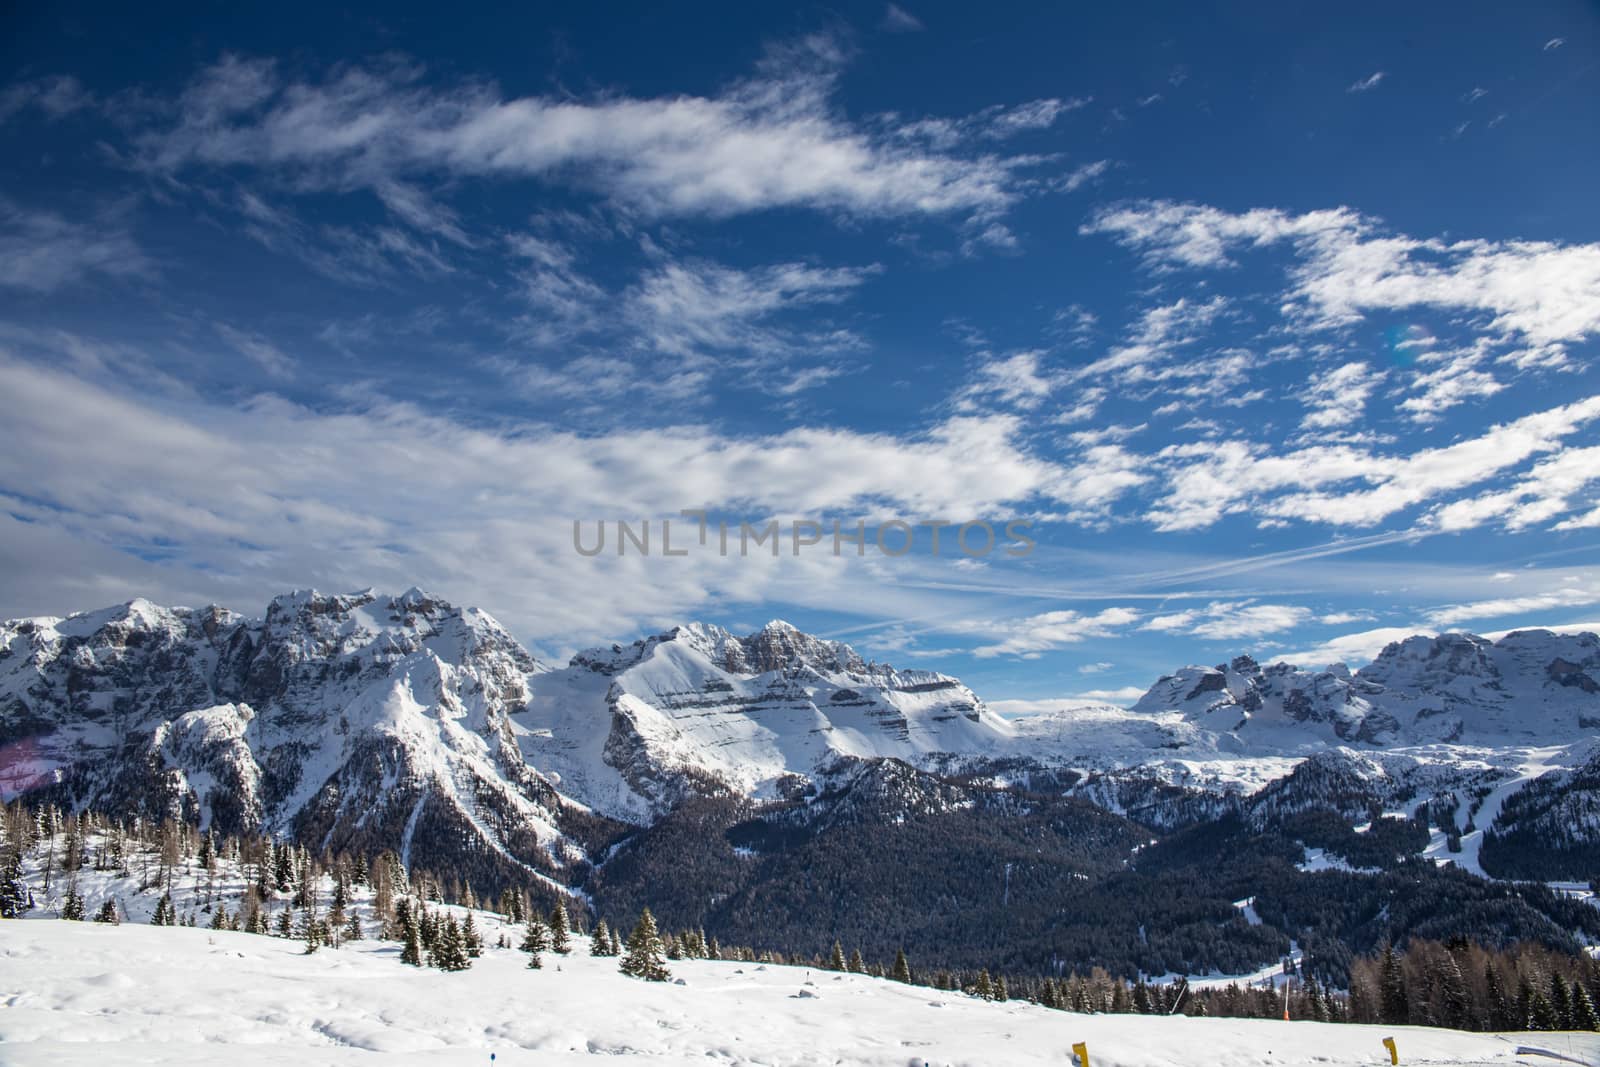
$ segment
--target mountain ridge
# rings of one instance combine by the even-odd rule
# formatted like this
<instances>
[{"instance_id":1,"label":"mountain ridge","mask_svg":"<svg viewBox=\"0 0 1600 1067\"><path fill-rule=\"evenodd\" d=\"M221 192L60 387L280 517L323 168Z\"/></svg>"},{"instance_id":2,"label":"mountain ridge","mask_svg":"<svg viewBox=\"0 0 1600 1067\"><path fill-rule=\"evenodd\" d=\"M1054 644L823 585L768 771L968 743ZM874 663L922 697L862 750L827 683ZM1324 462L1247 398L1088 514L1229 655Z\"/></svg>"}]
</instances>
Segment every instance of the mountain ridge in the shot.
<instances>
[{"instance_id":1,"label":"mountain ridge","mask_svg":"<svg viewBox=\"0 0 1600 1067\"><path fill-rule=\"evenodd\" d=\"M861 765L896 760L918 773L1005 782L1050 781L1113 812L1167 827L1237 809L1243 798L1288 777L1311 755L1332 751L1356 770L1381 757L1399 784L1371 784L1374 792L1481 775L1530 775L1529 766L1574 770L1587 760L1600 714L1600 637L1523 629L1494 641L1464 633L1395 641L1365 668L1312 670L1239 656L1215 667L1187 666L1156 681L1132 708L1089 705L1008 720L952 675L871 662L846 644L809 635L778 619L745 636L708 623L687 623L629 643L585 649L559 667L538 660L488 614L412 588L397 596L298 590L273 598L258 618L215 606L165 608L140 598L101 611L0 622L0 795L44 794L72 807L97 806L297 837L321 848L389 847L498 878L535 877L573 886L602 852L695 796L727 796L757 803L803 802L855 779Z\"/></svg>"}]
</instances>

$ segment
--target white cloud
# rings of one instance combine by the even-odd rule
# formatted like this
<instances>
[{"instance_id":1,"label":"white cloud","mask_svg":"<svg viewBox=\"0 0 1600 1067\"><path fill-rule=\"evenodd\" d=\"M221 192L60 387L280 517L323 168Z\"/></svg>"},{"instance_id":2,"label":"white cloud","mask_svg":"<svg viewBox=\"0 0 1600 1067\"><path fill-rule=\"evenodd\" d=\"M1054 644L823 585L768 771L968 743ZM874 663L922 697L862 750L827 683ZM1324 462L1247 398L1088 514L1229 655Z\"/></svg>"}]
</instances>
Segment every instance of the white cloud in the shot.
<instances>
[{"instance_id":1,"label":"white cloud","mask_svg":"<svg viewBox=\"0 0 1600 1067\"><path fill-rule=\"evenodd\" d=\"M1547 592L1447 606L1427 612L1428 619L1437 626L1448 627L1464 622L1549 611L1554 608L1584 606L1600 603L1600 588L1588 586L1556 589Z\"/></svg>"},{"instance_id":2,"label":"white cloud","mask_svg":"<svg viewBox=\"0 0 1600 1067\"><path fill-rule=\"evenodd\" d=\"M1367 92L1377 88L1386 77L1386 72L1378 71L1353 83L1347 88L1346 93L1358 93Z\"/></svg>"},{"instance_id":3,"label":"white cloud","mask_svg":"<svg viewBox=\"0 0 1600 1067\"><path fill-rule=\"evenodd\" d=\"M1366 362L1352 361L1332 369L1313 379L1301 399L1311 410L1302 420L1301 425L1309 429L1326 429L1347 427L1360 421L1366 403L1371 393L1384 379L1384 372L1373 370Z\"/></svg>"},{"instance_id":4,"label":"white cloud","mask_svg":"<svg viewBox=\"0 0 1600 1067\"><path fill-rule=\"evenodd\" d=\"M1420 239L1382 234L1377 223L1346 208L1295 215L1267 208L1233 213L1202 205L1147 200L1098 211L1082 228L1084 233L1106 233L1140 252L1154 268L1232 266L1234 252L1290 242L1301 262L1291 273L1287 311L1312 326L1324 328L1350 324L1369 311L1432 307L1491 315L1486 328L1539 345L1582 339L1600 332L1600 244L1559 244L1554 242Z\"/></svg>"},{"instance_id":5,"label":"white cloud","mask_svg":"<svg viewBox=\"0 0 1600 1067\"><path fill-rule=\"evenodd\" d=\"M887 7L881 23L882 28L893 33L919 32L925 29L924 25L919 19L897 4L889 3Z\"/></svg>"},{"instance_id":6,"label":"white cloud","mask_svg":"<svg viewBox=\"0 0 1600 1067\"><path fill-rule=\"evenodd\" d=\"M974 410L986 403L996 403L1026 410L1037 408L1061 381L1060 376L1043 372L1041 364L1043 354L1034 350L986 360L978 369L974 379L956 394L954 401L958 410Z\"/></svg>"},{"instance_id":7,"label":"white cloud","mask_svg":"<svg viewBox=\"0 0 1600 1067\"><path fill-rule=\"evenodd\" d=\"M864 570L873 562L819 552L796 560L580 558L571 549L571 522L673 516L682 508L721 507L737 514L842 515L1006 516L1061 473L1017 448L1017 421L1004 417L948 419L924 433L898 436L816 428L735 438L695 425L589 434L561 433L535 424L480 428L403 404L376 402L318 412L262 395L238 407L128 396L36 364L0 358L0 419L27 448L0 450L0 483L6 486L0 557L33 559L33 570L70 557L82 569L60 580L92 591L94 599L41 609L86 608L120 596L177 592L248 605L275 591L312 584L335 588L431 586L498 611L524 635L582 642L674 619L710 604L766 598L911 618L926 611L926 596ZM9 603L39 583L27 568L6 568L0 594ZM160 568L143 561L140 553L174 559Z\"/></svg>"},{"instance_id":8,"label":"white cloud","mask_svg":"<svg viewBox=\"0 0 1600 1067\"><path fill-rule=\"evenodd\" d=\"M216 331L226 342L272 377L286 380L295 376L295 361L266 339L256 334L248 333L224 324L216 324Z\"/></svg>"},{"instance_id":9,"label":"white cloud","mask_svg":"<svg viewBox=\"0 0 1600 1067\"><path fill-rule=\"evenodd\" d=\"M153 267L126 230L114 220L86 223L70 221L52 212L25 209L0 196L0 289L10 287L44 294L95 276L126 277L150 274Z\"/></svg>"},{"instance_id":10,"label":"white cloud","mask_svg":"<svg viewBox=\"0 0 1600 1067\"><path fill-rule=\"evenodd\" d=\"M1415 635L1436 636L1436 631L1421 627L1385 627L1340 636L1305 650L1275 655L1273 659L1310 668L1324 667L1338 662L1357 666L1371 661L1389 644Z\"/></svg>"},{"instance_id":11,"label":"white cloud","mask_svg":"<svg viewBox=\"0 0 1600 1067\"><path fill-rule=\"evenodd\" d=\"M69 76L53 76L13 84L0 93L0 125L28 109L36 109L48 119L59 119L94 106L95 98L77 78Z\"/></svg>"},{"instance_id":12,"label":"white cloud","mask_svg":"<svg viewBox=\"0 0 1600 1067\"><path fill-rule=\"evenodd\" d=\"M972 655L982 658L1010 655L1028 657L1093 638L1109 636L1137 620L1138 614L1129 608L1113 607L1094 613L1083 613L1073 610L1054 611L1007 622L968 623L954 628L968 632L993 634L1001 638L993 643L972 649Z\"/></svg>"},{"instance_id":13,"label":"white cloud","mask_svg":"<svg viewBox=\"0 0 1600 1067\"><path fill-rule=\"evenodd\" d=\"M1356 622L1373 620L1374 616L1367 612L1336 612L1322 615L1315 620L1321 625L1345 625Z\"/></svg>"},{"instance_id":14,"label":"white cloud","mask_svg":"<svg viewBox=\"0 0 1600 1067\"><path fill-rule=\"evenodd\" d=\"M1275 633L1296 628L1312 617L1311 610L1298 606L1255 603L1249 600L1232 602L1213 601L1204 607L1153 617L1145 622L1143 629L1152 631L1182 633L1210 640L1229 640Z\"/></svg>"},{"instance_id":15,"label":"white cloud","mask_svg":"<svg viewBox=\"0 0 1600 1067\"><path fill-rule=\"evenodd\" d=\"M944 151L893 126L881 131L846 122L831 97L848 49L833 36L815 35L771 50L754 75L710 96L505 97L491 85L468 84L446 89L424 85L415 69L396 62L337 70L321 81L288 79L271 61L229 57L200 74L182 96L176 123L142 129L136 141L140 165L167 174L197 167L257 167L290 175L298 189L379 190L402 216L413 206L393 192L427 176L540 178L594 190L631 210L654 216L729 216L776 207L803 207L866 216L953 216L984 219L1005 211L1024 191L1018 171L1036 162L1030 158ZM980 124L985 131L1043 125L1072 102L1043 100L1018 109L997 109Z\"/></svg>"},{"instance_id":16,"label":"white cloud","mask_svg":"<svg viewBox=\"0 0 1600 1067\"><path fill-rule=\"evenodd\" d=\"M1437 509L1429 520L1441 530L1455 531L1473 528L1498 519L1509 529L1520 530L1552 519L1570 511L1575 496L1600 479L1600 445L1566 450L1534 466L1527 475L1508 488L1453 502ZM1572 519L1557 525L1555 529L1575 529L1586 525L1581 519Z\"/></svg>"},{"instance_id":17,"label":"white cloud","mask_svg":"<svg viewBox=\"0 0 1600 1067\"><path fill-rule=\"evenodd\" d=\"M1084 674L1089 674L1100 673L1112 669L1115 665L1109 662L1097 662L1081 665L1078 669L1079 673Z\"/></svg>"},{"instance_id":18,"label":"white cloud","mask_svg":"<svg viewBox=\"0 0 1600 1067\"><path fill-rule=\"evenodd\" d=\"M1387 456L1347 445L1307 447L1276 455L1245 441L1223 441L1170 446L1162 450L1168 492L1148 513L1159 529L1196 529L1214 524L1225 514L1247 511L1270 518L1344 526L1370 526L1398 513L1479 483L1545 452L1561 452L1564 440L1600 417L1599 395L1521 418L1454 444L1398 456Z\"/></svg>"}]
</instances>

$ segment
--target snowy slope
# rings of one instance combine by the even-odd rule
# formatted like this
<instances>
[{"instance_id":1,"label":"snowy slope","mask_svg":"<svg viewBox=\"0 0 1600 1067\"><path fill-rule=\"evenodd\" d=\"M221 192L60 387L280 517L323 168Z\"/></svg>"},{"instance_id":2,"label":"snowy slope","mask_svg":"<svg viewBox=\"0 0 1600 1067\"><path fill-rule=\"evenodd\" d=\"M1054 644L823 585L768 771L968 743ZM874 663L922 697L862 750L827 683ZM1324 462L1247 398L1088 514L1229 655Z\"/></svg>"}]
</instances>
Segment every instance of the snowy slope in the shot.
<instances>
[{"instance_id":1,"label":"snowy slope","mask_svg":"<svg viewBox=\"0 0 1600 1067\"><path fill-rule=\"evenodd\" d=\"M1519 1044L1536 1045L1592 1063L1600 1062L1600 1036L1484 1035L1426 1029L1269 1021L1074 1015L1017 1002L998 1004L881 979L734 962L676 961L671 968L683 984L648 984L619 975L614 960L589 958L582 937L573 955L529 972L520 952L491 949L467 972L452 974L400 965L396 946L368 941L304 957L295 941L193 929L37 921L7 924L0 952L0 1040L7 1064L98 1067L106 1063L292 1065L319 1064L473 1065L576 1064L619 1055L646 1064L980 1065L1065 1064L1073 1042L1086 1042L1093 1062L1129 1067L1235 1067L1239 1064L1372 1064L1384 1061L1383 1037L1393 1036L1406 1063L1507 1065L1555 1062L1515 1054Z\"/></svg>"},{"instance_id":2,"label":"snowy slope","mask_svg":"<svg viewBox=\"0 0 1600 1067\"><path fill-rule=\"evenodd\" d=\"M631 645L582 652L567 668L531 678L528 709L514 716L526 760L552 777L568 795L616 818L639 820L674 804L686 789L711 783L751 796L776 796L786 785L797 788L843 758L897 758L921 766L947 757L995 757L1015 750L1012 726L957 680L931 671L904 671L865 661L843 643L821 641L777 621L744 638L703 623L682 627Z\"/></svg>"}]
</instances>

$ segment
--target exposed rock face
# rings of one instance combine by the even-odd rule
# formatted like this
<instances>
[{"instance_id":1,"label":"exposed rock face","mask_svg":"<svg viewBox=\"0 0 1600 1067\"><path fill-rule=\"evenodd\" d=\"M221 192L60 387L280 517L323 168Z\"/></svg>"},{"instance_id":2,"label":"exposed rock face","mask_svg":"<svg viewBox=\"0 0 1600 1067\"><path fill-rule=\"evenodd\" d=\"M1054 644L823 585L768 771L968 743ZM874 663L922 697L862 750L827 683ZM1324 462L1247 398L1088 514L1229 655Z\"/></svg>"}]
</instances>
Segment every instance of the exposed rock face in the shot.
<instances>
[{"instance_id":1,"label":"exposed rock face","mask_svg":"<svg viewBox=\"0 0 1600 1067\"><path fill-rule=\"evenodd\" d=\"M1571 743L1600 711L1600 641L1593 634L1559 635L1545 631L1518 631L1494 643L1471 634L1417 636L1389 645L1370 665L1353 674L1341 665L1313 673L1282 662L1263 668L1247 655L1215 668L1189 667L1158 681L1133 709L1143 715L1177 712L1189 721L1232 733L1244 741L1281 750L1309 740L1370 746L1439 743L1496 744Z\"/></svg>"},{"instance_id":2,"label":"exposed rock face","mask_svg":"<svg viewBox=\"0 0 1600 1067\"><path fill-rule=\"evenodd\" d=\"M653 823L691 797L824 800L848 777L860 811L912 815L953 803L933 776L990 783L984 788L1069 792L1161 830L1231 815L1277 820L1318 808L1347 815L1436 795L1467 812L1488 788L1538 777L1526 754L1537 748L1542 767L1576 768L1589 758L1600 721L1600 638L1526 630L1493 642L1460 633L1393 643L1368 668L1312 670L1240 656L1213 667L1187 667L1159 680L1131 710L1098 704L1007 721L952 676L871 663L847 646L774 622L745 637L702 623L576 655L564 669L546 670L489 616L413 590L402 595L293 593L274 599L259 619L216 608L162 608L141 600L91 614L0 623L0 797L30 793L67 803L297 837L315 849L397 850L409 861L490 883L542 875L575 885L620 832ZM1507 805L1529 841L1559 818L1581 822L1572 849L1593 840L1592 775L1551 779L1537 809Z\"/></svg>"},{"instance_id":3,"label":"exposed rock face","mask_svg":"<svg viewBox=\"0 0 1600 1067\"><path fill-rule=\"evenodd\" d=\"M245 830L289 834L330 849L388 847L480 874L558 870L569 804L523 761L510 718L527 704L529 678L543 668L490 617L412 591L396 598L299 592L275 598L258 621L217 608L168 610L144 601L65 619L26 620L0 625L0 740L27 749L5 774L72 805L193 819L227 833Z\"/></svg>"},{"instance_id":4,"label":"exposed rock face","mask_svg":"<svg viewBox=\"0 0 1600 1067\"><path fill-rule=\"evenodd\" d=\"M786 623L775 622L744 638L705 624L683 626L633 644L580 652L567 668L533 678L531 705L516 717L527 758L585 804L614 817L645 822L680 800L687 789L772 797L839 758L897 758L922 767L956 756L993 756L1014 743L1011 727L954 678L927 671L904 671L865 661L846 645L805 635Z\"/></svg>"}]
</instances>

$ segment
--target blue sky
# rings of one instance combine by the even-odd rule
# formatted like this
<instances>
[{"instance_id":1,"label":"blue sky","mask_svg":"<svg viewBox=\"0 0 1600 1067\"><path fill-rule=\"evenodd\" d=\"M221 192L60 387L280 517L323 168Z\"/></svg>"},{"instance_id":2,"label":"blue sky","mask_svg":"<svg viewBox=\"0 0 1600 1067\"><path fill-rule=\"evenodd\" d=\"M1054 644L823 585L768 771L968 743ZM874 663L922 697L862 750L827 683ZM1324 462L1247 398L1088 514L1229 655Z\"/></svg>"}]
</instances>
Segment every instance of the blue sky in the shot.
<instances>
[{"instance_id":1,"label":"blue sky","mask_svg":"<svg viewBox=\"0 0 1600 1067\"><path fill-rule=\"evenodd\" d=\"M144 13L67 4L2 16L0 85L0 615L57 614L142 596L255 611L277 590L423 587L491 611L548 657L697 617L744 630L778 616L892 662L950 670L1014 710L1073 695L1121 695L1176 665L1236 655L1357 662L1409 631L1580 625L1600 618L1600 381L1593 367L1600 328L1600 18L1594 5L1234 5L1202 15L1190 5L910 5L602 7L567 14L403 7ZM727 522L1029 521L1037 546L1026 558L934 556L926 526L909 553L579 557L572 522L676 518L684 508Z\"/></svg>"}]
</instances>

